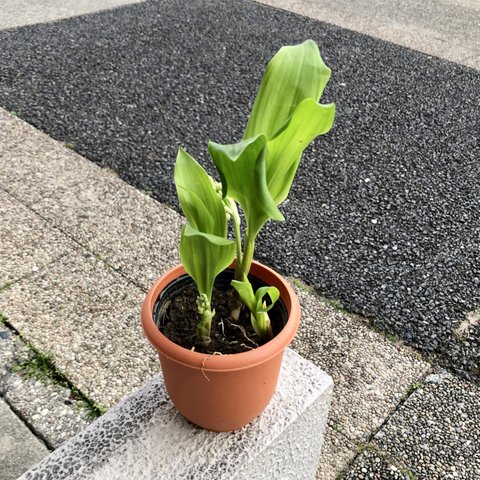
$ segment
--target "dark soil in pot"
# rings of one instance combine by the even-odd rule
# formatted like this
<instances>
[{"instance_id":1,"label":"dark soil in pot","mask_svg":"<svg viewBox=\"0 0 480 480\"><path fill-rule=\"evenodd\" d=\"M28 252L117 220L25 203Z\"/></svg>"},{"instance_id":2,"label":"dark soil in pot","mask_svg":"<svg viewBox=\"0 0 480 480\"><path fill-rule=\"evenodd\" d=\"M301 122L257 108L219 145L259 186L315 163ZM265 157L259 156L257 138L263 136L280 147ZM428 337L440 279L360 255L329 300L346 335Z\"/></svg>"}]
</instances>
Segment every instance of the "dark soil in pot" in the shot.
<instances>
[{"instance_id":1,"label":"dark soil in pot","mask_svg":"<svg viewBox=\"0 0 480 480\"><path fill-rule=\"evenodd\" d=\"M263 344L251 325L250 313L247 307L240 302L230 284L234 274L233 270L228 270L218 275L214 288L212 298L212 306L216 312L212 324L211 336L212 340L208 348L196 344L196 326L200 319L196 304L197 289L190 276L184 275L169 284L160 294L154 306L153 317L156 325L165 336L177 344L187 349L210 354L216 353L229 354L246 352ZM269 312L274 336L280 332L288 319L288 315L283 302L280 298ZM265 284L254 277L248 277L253 287L254 291ZM238 305L239 301L241 305L240 315L237 320L233 319L231 313Z\"/></svg>"}]
</instances>

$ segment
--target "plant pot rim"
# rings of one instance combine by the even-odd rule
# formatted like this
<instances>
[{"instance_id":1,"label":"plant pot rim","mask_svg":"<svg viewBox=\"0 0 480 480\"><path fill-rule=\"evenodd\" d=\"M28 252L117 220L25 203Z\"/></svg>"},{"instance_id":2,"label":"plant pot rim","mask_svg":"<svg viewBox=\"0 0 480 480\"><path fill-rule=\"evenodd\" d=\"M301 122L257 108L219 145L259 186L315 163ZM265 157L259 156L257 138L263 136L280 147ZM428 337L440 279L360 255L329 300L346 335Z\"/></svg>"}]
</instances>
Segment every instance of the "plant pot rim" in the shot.
<instances>
[{"instance_id":1,"label":"plant pot rim","mask_svg":"<svg viewBox=\"0 0 480 480\"><path fill-rule=\"evenodd\" d=\"M293 338L298 328L300 316L300 306L297 296L287 281L279 274L272 269L254 260L251 267L250 274L268 284L276 286L280 291L280 295L286 307L288 315L287 322L280 332L271 340L261 346L246 352L231 354L205 354L193 351L180 346L170 340L160 332L153 319L153 308L160 293L170 282L186 273L183 265L176 266L157 280L150 289L142 306L141 319L145 335L152 345L163 355L181 364L204 371L224 371L241 370L265 362L285 349ZM233 263L229 268L235 267Z\"/></svg>"}]
</instances>

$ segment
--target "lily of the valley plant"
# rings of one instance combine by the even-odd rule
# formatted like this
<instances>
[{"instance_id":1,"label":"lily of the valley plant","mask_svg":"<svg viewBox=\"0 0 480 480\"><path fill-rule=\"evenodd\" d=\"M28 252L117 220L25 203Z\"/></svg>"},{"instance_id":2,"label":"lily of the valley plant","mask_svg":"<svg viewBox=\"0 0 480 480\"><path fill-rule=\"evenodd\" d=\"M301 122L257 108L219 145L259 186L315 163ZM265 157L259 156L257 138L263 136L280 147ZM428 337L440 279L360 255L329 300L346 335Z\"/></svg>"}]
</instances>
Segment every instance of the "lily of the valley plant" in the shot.
<instances>
[{"instance_id":1,"label":"lily of the valley plant","mask_svg":"<svg viewBox=\"0 0 480 480\"><path fill-rule=\"evenodd\" d=\"M334 121L335 104L320 104L319 101L332 71L324 64L315 41L308 40L299 45L282 47L268 64L242 139L239 143L223 145L209 141L208 148L222 183L215 182L194 159L180 147L175 166L175 182L180 203L188 223L183 227L180 245L180 256L186 271L193 279L198 289L197 304L201 319L197 327L197 344L207 346L210 342L211 324L216 312L211 307L214 279L236 259L235 277L231 284L251 313L252 327L264 342L273 336L268 312L280 295L276 287L262 287L254 291L247 277L253 257L256 238L263 225L269 220L283 221L284 217L278 207L287 197L304 150L316 137L329 131ZM233 221L234 239L227 238L227 224ZM238 206L244 211L245 225L242 229ZM267 307L267 295L270 299Z\"/></svg>"}]
</instances>

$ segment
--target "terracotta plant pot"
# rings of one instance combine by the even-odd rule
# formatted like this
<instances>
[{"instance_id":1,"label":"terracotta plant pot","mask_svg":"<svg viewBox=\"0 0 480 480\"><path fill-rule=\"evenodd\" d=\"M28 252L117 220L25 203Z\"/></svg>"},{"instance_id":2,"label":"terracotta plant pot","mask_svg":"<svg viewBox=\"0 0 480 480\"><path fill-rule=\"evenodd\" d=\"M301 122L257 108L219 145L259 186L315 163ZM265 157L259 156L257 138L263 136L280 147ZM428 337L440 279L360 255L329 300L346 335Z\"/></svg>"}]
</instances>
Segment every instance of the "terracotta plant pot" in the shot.
<instances>
[{"instance_id":1,"label":"terracotta plant pot","mask_svg":"<svg viewBox=\"0 0 480 480\"><path fill-rule=\"evenodd\" d=\"M231 431L246 425L261 413L269 402L276 388L283 352L293 338L298 328L300 316L300 308L297 296L285 279L271 269L254 261L249 274L267 285L272 285L278 288L287 313L288 320L279 333L271 340L258 348L242 353L226 355L211 355L198 353L179 346L162 334L155 323L153 311L157 300L162 291L172 282L186 273L183 266L176 267L156 281L148 293L142 308L142 324L147 338L158 351L166 387L172 401L181 414L193 423L209 430L218 431Z\"/></svg>"}]
</instances>

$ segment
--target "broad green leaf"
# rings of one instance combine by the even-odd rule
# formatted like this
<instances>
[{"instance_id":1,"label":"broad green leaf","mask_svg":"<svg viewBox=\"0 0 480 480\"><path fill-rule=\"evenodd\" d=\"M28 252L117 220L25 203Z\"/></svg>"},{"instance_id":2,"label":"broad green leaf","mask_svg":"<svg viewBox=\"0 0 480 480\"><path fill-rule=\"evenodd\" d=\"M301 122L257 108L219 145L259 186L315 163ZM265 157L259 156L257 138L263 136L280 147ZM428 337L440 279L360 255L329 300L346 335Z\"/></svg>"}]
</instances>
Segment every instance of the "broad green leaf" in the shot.
<instances>
[{"instance_id":1,"label":"broad green leaf","mask_svg":"<svg viewBox=\"0 0 480 480\"><path fill-rule=\"evenodd\" d=\"M314 138L328 132L332 126L335 113L335 104L322 105L311 99L304 99L297 107L288 122L278 134L267 142L266 167L267 184L270 193L277 205L284 201L288 195L291 186L303 152Z\"/></svg>"},{"instance_id":2,"label":"broad green leaf","mask_svg":"<svg viewBox=\"0 0 480 480\"><path fill-rule=\"evenodd\" d=\"M283 221L284 217L278 209L267 187L265 157L266 136L258 135L236 144L228 145L222 145L210 141L208 145L209 151L221 177L224 197L228 195L240 204L245 214L250 235L256 235L265 222L270 219Z\"/></svg>"},{"instance_id":3,"label":"broad green leaf","mask_svg":"<svg viewBox=\"0 0 480 480\"><path fill-rule=\"evenodd\" d=\"M183 211L190 225L198 231L222 237L226 237L227 227L227 219L223 204L219 194L215 190L212 179L206 172L190 155L180 148L178 152L175 167L174 177L178 196Z\"/></svg>"},{"instance_id":4,"label":"broad green leaf","mask_svg":"<svg viewBox=\"0 0 480 480\"><path fill-rule=\"evenodd\" d=\"M234 241L221 237L201 232L189 225L185 225L182 230L180 245L180 257L187 273L192 277L196 284L200 294L205 294L210 302L211 300L213 287L216 276L230 265L234 258L235 246Z\"/></svg>"},{"instance_id":5,"label":"broad green leaf","mask_svg":"<svg viewBox=\"0 0 480 480\"><path fill-rule=\"evenodd\" d=\"M325 64L320 55L318 47L314 41L308 40L301 44L282 47L268 64L245 131L244 139L260 134L266 135L270 140L293 113L298 104L306 98L311 98L318 102L330 77L331 71Z\"/></svg>"}]
</instances>

